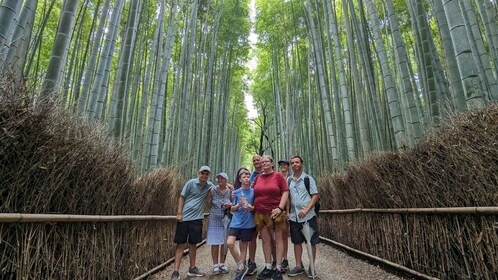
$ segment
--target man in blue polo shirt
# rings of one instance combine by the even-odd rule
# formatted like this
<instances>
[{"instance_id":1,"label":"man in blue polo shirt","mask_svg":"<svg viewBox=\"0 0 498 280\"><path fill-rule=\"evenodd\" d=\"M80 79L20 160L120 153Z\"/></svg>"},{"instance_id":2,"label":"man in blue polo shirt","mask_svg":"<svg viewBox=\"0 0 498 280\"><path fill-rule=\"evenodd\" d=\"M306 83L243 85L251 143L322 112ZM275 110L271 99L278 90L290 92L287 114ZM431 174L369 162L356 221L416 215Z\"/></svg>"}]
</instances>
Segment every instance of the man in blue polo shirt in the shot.
<instances>
[{"instance_id":1,"label":"man in blue polo shirt","mask_svg":"<svg viewBox=\"0 0 498 280\"><path fill-rule=\"evenodd\" d=\"M185 184L181 192L179 199L177 217L176 215L177 222L174 240L176 244L175 261L175 269L171 277L172 280L180 279L179 270L185 244L189 243L189 252L190 266L187 275L201 277L206 275L195 266L196 256L196 245L202 241L203 213L205 203L209 196L212 183L208 181L211 172L209 166L202 166L197 173L198 177L190 180Z\"/></svg>"},{"instance_id":2,"label":"man in blue polo shirt","mask_svg":"<svg viewBox=\"0 0 498 280\"><path fill-rule=\"evenodd\" d=\"M293 175L289 181L290 203L290 228L291 240L294 245L294 249L296 265L292 270L288 272L288 276L293 277L305 272L301 258L303 250L302 243L306 241L302 231L304 223L308 223L313 231L310 242L312 246L312 259L313 265L316 258L316 244L320 243L316 213L314 209L315 204L318 200L318 192L315 180L310 176L303 172L303 159L299 156L293 156L290 163L293 171ZM312 278L316 277L316 272L310 270L307 277ZM309 181L309 193L305 184L305 179Z\"/></svg>"}]
</instances>

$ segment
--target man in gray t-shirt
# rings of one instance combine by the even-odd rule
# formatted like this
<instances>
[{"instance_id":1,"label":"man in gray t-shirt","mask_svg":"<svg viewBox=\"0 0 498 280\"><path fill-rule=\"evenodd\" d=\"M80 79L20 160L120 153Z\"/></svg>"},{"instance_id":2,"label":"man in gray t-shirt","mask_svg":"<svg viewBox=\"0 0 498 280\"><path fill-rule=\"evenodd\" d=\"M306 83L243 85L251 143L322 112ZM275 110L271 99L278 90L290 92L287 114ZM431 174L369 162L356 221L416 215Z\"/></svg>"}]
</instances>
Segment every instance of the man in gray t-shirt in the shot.
<instances>
[{"instance_id":1,"label":"man in gray t-shirt","mask_svg":"<svg viewBox=\"0 0 498 280\"><path fill-rule=\"evenodd\" d=\"M211 172L209 166L202 166L197 173L198 177L190 180L185 184L181 192L179 199L177 217L176 215L177 222L174 240L176 244L175 261L175 267L171 279L180 279L178 270L179 270L185 244L188 243L189 251L190 265L187 276L205 276L205 273L201 272L195 265L196 251L196 245L202 241L203 216L203 212L206 200L208 200L212 183L208 181Z\"/></svg>"}]
</instances>

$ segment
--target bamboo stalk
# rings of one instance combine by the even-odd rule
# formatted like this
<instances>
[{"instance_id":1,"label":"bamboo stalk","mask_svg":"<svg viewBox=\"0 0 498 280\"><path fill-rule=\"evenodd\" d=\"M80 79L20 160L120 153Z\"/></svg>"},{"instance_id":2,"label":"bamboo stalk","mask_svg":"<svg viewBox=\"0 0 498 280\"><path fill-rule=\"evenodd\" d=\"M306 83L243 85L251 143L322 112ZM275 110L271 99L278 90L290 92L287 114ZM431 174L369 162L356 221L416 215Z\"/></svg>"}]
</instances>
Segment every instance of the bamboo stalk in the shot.
<instances>
[{"instance_id":1,"label":"bamboo stalk","mask_svg":"<svg viewBox=\"0 0 498 280\"><path fill-rule=\"evenodd\" d=\"M432 214L489 214L493 215L498 214L498 207L446 207L442 208L393 208L385 209L363 208L346 209L326 210L320 210L320 214L333 214L356 213L390 213L395 214L404 213L425 214L423 213Z\"/></svg>"}]
</instances>

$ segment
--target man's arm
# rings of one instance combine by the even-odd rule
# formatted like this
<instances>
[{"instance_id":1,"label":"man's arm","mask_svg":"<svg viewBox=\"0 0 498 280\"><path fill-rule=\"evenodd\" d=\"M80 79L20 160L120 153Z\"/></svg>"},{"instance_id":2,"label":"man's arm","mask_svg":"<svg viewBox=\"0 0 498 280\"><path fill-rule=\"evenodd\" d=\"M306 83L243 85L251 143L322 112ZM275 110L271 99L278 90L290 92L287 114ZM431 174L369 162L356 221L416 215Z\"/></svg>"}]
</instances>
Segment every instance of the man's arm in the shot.
<instances>
[{"instance_id":1,"label":"man's arm","mask_svg":"<svg viewBox=\"0 0 498 280\"><path fill-rule=\"evenodd\" d=\"M176 219L179 222L183 221L182 220L182 216L183 208L185 200L185 198L184 197L180 195L178 205L178 209Z\"/></svg>"},{"instance_id":2,"label":"man's arm","mask_svg":"<svg viewBox=\"0 0 498 280\"><path fill-rule=\"evenodd\" d=\"M317 202L319 197L318 194L313 194L312 196L311 194L311 199L310 201L305 208L299 211L298 216L301 219L305 217L314 206L316 202Z\"/></svg>"}]
</instances>

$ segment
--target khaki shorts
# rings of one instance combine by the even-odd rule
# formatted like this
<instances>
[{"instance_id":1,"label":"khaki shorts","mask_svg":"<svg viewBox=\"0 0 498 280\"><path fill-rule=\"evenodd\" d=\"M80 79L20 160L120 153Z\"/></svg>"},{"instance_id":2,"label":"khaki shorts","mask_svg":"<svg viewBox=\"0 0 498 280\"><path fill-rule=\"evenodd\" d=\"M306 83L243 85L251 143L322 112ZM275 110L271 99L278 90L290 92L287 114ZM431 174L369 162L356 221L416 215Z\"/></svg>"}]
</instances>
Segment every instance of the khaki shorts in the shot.
<instances>
[{"instance_id":1,"label":"khaki shorts","mask_svg":"<svg viewBox=\"0 0 498 280\"><path fill-rule=\"evenodd\" d=\"M282 212L274 219L273 220L269 214L259 213L254 213L254 220L256 227L256 229L259 233L265 226L270 230L282 230L286 227L288 226L284 219L285 214L286 213Z\"/></svg>"}]
</instances>

